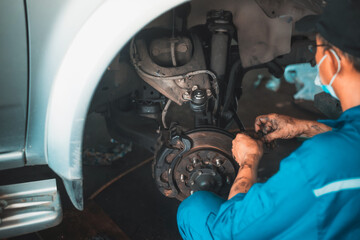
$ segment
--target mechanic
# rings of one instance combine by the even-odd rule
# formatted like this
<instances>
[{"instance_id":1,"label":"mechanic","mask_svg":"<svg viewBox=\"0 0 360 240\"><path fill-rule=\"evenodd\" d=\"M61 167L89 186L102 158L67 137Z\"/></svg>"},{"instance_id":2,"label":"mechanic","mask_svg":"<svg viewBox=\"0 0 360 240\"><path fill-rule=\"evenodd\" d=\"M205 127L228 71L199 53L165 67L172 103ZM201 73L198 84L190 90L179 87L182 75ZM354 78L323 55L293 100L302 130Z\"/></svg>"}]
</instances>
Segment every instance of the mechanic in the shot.
<instances>
[{"instance_id":1,"label":"mechanic","mask_svg":"<svg viewBox=\"0 0 360 240\"><path fill-rule=\"evenodd\" d=\"M202 191L196 192L180 204L177 219L180 233L184 239L329 239L360 239L360 0L329 0L317 24L317 49L315 58L319 72L319 80L324 90L340 100L343 112L337 120L309 121L273 114L258 117L255 122L255 130L265 133L264 141L270 141L280 138L287 139L299 136L311 137L289 156L282 160L279 171L265 183L256 183L257 167L263 152L262 143L243 134L238 134L233 142L233 154L240 167L227 201L210 192Z\"/></svg>"}]
</instances>

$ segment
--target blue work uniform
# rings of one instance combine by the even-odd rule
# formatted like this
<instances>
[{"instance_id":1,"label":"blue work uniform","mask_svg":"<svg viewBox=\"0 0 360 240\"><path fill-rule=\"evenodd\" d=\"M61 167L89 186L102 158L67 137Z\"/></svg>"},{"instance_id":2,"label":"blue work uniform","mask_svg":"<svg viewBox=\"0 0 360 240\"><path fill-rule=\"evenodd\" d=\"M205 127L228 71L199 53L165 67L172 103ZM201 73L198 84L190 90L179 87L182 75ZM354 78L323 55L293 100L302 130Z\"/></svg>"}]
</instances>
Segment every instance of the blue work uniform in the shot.
<instances>
[{"instance_id":1,"label":"blue work uniform","mask_svg":"<svg viewBox=\"0 0 360 240\"><path fill-rule=\"evenodd\" d=\"M321 122L333 128L332 131L317 135L306 141L295 151L281 162L280 170L265 183L255 183L246 194L239 193L230 200L225 200L212 193L203 191L195 193L182 202L178 210L177 220L180 233L184 239L291 239L360 239L360 106L346 110L337 120L322 120Z\"/></svg>"}]
</instances>

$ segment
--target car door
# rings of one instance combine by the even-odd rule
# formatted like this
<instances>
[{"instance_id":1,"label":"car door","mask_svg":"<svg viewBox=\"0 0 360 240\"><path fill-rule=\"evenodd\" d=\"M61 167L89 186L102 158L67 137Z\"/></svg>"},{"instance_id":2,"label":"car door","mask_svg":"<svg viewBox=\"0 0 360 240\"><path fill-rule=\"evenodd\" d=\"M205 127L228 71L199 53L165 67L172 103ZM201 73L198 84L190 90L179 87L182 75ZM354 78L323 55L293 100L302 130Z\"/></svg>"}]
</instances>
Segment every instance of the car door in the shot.
<instances>
[{"instance_id":1,"label":"car door","mask_svg":"<svg viewBox=\"0 0 360 240\"><path fill-rule=\"evenodd\" d=\"M19 167L24 165L24 153L26 122L28 87L28 56L26 18L25 9L23 0L1 0L0 3L0 169Z\"/></svg>"}]
</instances>

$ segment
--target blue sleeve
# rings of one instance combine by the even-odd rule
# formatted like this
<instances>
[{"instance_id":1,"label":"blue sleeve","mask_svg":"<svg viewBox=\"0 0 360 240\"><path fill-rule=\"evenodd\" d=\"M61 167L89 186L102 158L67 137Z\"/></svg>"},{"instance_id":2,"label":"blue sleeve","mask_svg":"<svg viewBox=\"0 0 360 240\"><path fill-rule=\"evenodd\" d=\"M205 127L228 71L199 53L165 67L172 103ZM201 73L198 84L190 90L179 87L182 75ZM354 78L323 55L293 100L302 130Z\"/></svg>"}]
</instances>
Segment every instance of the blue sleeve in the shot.
<instances>
[{"instance_id":1,"label":"blue sleeve","mask_svg":"<svg viewBox=\"0 0 360 240\"><path fill-rule=\"evenodd\" d=\"M337 120L329 119L320 119L322 120L317 120L317 122L324 124L332 128L335 128L338 123L338 122Z\"/></svg>"},{"instance_id":2,"label":"blue sleeve","mask_svg":"<svg viewBox=\"0 0 360 240\"><path fill-rule=\"evenodd\" d=\"M215 239L228 239L231 235L231 239L271 239L286 231L307 213L314 202L315 198L305 176L302 172L302 168L296 152L301 150L301 148L282 161L279 172L271 178L265 183L260 183L254 184L246 195L239 194L222 205L212 226Z\"/></svg>"}]
</instances>

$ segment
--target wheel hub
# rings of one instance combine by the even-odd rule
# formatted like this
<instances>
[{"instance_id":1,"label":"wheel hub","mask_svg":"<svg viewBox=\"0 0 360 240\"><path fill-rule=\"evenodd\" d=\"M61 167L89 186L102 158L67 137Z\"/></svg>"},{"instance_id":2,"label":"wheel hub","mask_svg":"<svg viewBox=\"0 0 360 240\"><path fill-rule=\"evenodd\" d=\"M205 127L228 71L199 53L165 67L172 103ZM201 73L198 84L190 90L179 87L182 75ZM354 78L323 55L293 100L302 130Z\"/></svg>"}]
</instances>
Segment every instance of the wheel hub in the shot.
<instances>
[{"instance_id":1,"label":"wheel hub","mask_svg":"<svg viewBox=\"0 0 360 240\"><path fill-rule=\"evenodd\" d=\"M228 195L237 170L237 166L231 155L231 145L233 136L226 131L210 128L208 129L198 129L184 134L183 139L187 139L192 145L185 149L163 147L159 150L154 167L154 175L158 188L165 196L172 197L182 200L197 191L210 191L224 197Z\"/></svg>"},{"instance_id":2,"label":"wheel hub","mask_svg":"<svg viewBox=\"0 0 360 240\"><path fill-rule=\"evenodd\" d=\"M192 174L191 175L189 182L190 188L194 191L213 191L217 192L222 186L223 184L222 179L220 175L216 170L208 169L201 169Z\"/></svg>"}]
</instances>

